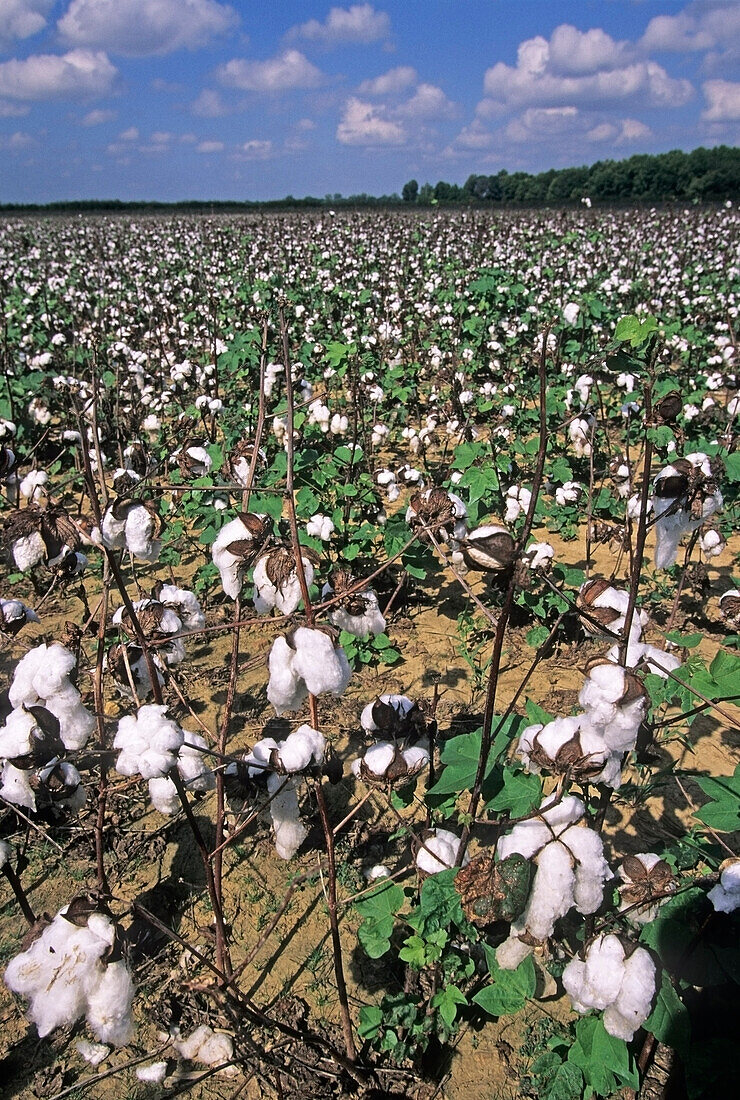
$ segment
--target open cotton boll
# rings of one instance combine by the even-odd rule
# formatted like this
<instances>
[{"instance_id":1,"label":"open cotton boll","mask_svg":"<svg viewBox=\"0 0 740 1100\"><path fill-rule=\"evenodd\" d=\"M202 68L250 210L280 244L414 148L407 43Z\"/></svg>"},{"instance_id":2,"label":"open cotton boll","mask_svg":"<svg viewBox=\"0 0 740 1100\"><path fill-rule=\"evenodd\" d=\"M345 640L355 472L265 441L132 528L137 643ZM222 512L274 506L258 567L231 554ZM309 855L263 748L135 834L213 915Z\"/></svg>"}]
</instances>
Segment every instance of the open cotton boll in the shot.
<instances>
[{"instance_id":1,"label":"open cotton boll","mask_svg":"<svg viewBox=\"0 0 740 1100\"><path fill-rule=\"evenodd\" d=\"M380 777L384 776L387 770L393 762L396 752L396 746L392 742L381 741L367 749L362 759L366 768L374 775Z\"/></svg>"},{"instance_id":2,"label":"open cotton boll","mask_svg":"<svg viewBox=\"0 0 740 1100\"><path fill-rule=\"evenodd\" d=\"M420 746L412 746L403 750L402 755L403 759L406 764L409 775L414 774L419 771L429 763L429 752Z\"/></svg>"},{"instance_id":3,"label":"open cotton boll","mask_svg":"<svg viewBox=\"0 0 740 1100\"><path fill-rule=\"evenodd\" d=\"M671 673L681 667L681 662L678 657L650 644L630 639L626 654L626 667L631 668L636 668L641 665L646 666L648 671L665 679ZM606 658L611 662L618 663L620 659L620 647L616 644L607 651Z\"/></svg>"},{"instance_id":4,"label":"open cotton boll","mask_svg":"<svg viewBox=\"0 0 740 1100\"><path fill-rule=\"evenodd\" d=\"M22 572L26 572L44 560L46 555L46 547L39 531L34 531L16 540L12 545L12 554L17 569Z\"/></svg>"},{"instance_id":5,"label":"open cotton boll","mask_svg":"<svg viewBox=\"0 0 740 1100\"><path fill-rule=\"evenodd\" d=\"M294 669L295 652L282 635L274 640L269 656L268 665L270 674L267 690L267 697L278 715L299 710L308 694L308 690L298 671Z\"/></svg>"},{"instance_id":6,"label":"open cotton boll","mask_svg":"<svg viewBox=\"0 0 740 1100\"><path fill-rule=\"evenodd\" d=\"M112 508L109 508L103 516L100 531L102 539L104 545L110 549L124 549L126 542L125 534L126 524L125 516L120 518L114 515Z\"/></svg>"},{"instance_id":7,"label":"open cotton boll","mask_svg":"<svg viewBox=\"0 0 740 1100\"><path fill-rule=\"evenodd\" d=\"M160 1084L164 1081L167 1071L167 1061L157 1061L145 1066L138 1067L135 1072L137 1079L144 1083L153 1084Z\"/></svg>"},{"instance_id":8,"label":"open cotton boll","mask_svg":"<svg viewBox=\"0 0 740 1100\"><path fill-rule=\"evenodd\" d=\"M716 912L730 913L740 908L740 859L729 859L722 865L719 883L710 890L707 895Z\"/></svg>"},{"instance_id":9,"label":"open cotton boll","mask_svg":"<svg viewBox=\"0 0 740 1100\"><path fill-rule=\"evenodd\" d=\"M245 564L243 557L238 556L230 551L228 547L250 537L243 524L238 518L223 526L212 546L212 558L220 573L222 586L226 595L233 599L237 598L242 588Z\"/></svg>"},{"instance_id":10,"label":"open cotton boll","mask_svg":"<svg viewBox=\"0 0 740 1100\"><path fill-rule=\"evenodd\" d=\"M438 828L432 831L430 835L425 838L416 855L416 865L418 870L433 874L455 866L460 847L460 840L455 834L448 830ZM470 856L466 853L462 866L466 865L469 861Z\"/></svg>"},{"instance_id":11,"label":"open cotton boll","mask_svg":"<svg viewBox=\"0 0 740 1100\"><path fill-rule=\"evenodd\" d=\"M255 566L253 575L255 587L254 605L259 614L264 614L274 608L284 615L291 615L297 608L303 596L295 564L292 560L292 554L283 547L279 547L260 558ZM314 575L313 565L307 557L302 556L305 579L308 586L312 583Z\"/></svg>"},{"instance_id":12,"label":"open cotton boll","mask_svg":"<svg viewBox=\"0 0 740 1100\"><path fill-rule=\"evenodd\" d=\"M27 622L41 622L35 611L25 605L22 601L13 599L8 600L0 599L0 628L5 634L15 635Z\"/></svg>"},{"instance_id":13,"label":"open cotton boll","mask_svg":"<svg viewBox=\"0 0 740 1100\"><path fill-rule=\"evenodd\" d=\"M196 732L183 731L186 742L182 744L178 752L177 759L178 771L187 789L191 791L204 792L215 789L216 784L215 774L208 765L204 751L208 749L208 745L204 737Z\"/></svg>"},{"instance_id":14,"label":"open cotton boll","mask_svg":"<svg viewBox=\"0 0 740 1100\"><path fill-rule=\"evenodd\" d=\"M8 863L9 863L12 857L12 849L10 844L6 841L0 840L0 870Z\"/></svg>"},{"instance_id":15,"label":"open cotton boll","mask_svg":"<svg viewBox=\"0 0 740 1100\"><path fill-rule=\"evenodd\" d=\"M175 1041L173 1045L181 1057L190 1061L195 1061L208 1065L217 1065L231 1060L233 1056L233 1042L230 1036L215 1032L207 1025L201 1025L186 1038Z\"/></svg>"},{"instance_id":16,"label":"open cotton boll","mask_svg":"<svg viewBox=\"0 0 740 1100\"><path fill-rule=\"evenodd\" d=\"M351 669L343 650L339 646L335 646L333 639L323 631L300 626L293 634L293 642L295 649L293 660L293 670L304 681L307 691L314 695L329 693L338 696L343 695L351 676Z\"/></svg>"},{"instance_id":17,"label":"open cotton boll","mask_svg":"<svg viewBox=\"0 0 740 1100\"><path fill-rule=\"evenodd\" d=\"M0 758L13 759L27 754L31 751L32 735L37 723L33 715L20 707L13 710L7 718L5 725L0 731Z\"/></svg>"},{"instance_id":18,"label":"open cotton boll","mask_svg":"<svg viewBox=\"0 0 740 1100\"><path fill-rule=\"evenodd\" d=\"M36 807L35 793L30 782L33 775L31 770L26 771L17 768L7 761L3 764L2 775L2 783L0 787L0 797L10 803L35 811Z\"/></svg>"},{"instance_id":19,"label":"open cotton boll","mask_svg":"<svg viewBox=\"0 0 740 1100\"><path fill-rule=\"evenodd\" d=\"M108 964L94 989L87 996L87 1021L98 1039L118 1047L128 1044L133 1037L134 1027L131 1009L134 991L134 987L128 967L122 959Z\"/></svg>"},{"instance_id":20,"label":"open cotton boll","mask_svg":"<svg viewBox=\"0 0 740 1100\"><path fill-rule=\"evenodd\" d=\"M572 856L567 847L558 841L553 841L543 847L535 859L537 867L526 908L517 921L512 924L512 931L526 931L538 941L544 941L552 934L556 920L565 915L572 906L575 876Z\"/></svg>"},{"instance_id":21,"label":"open cotton boll","mask_svg":"<svg viewBox=\"0 0 740 1100\"><path fill-rule=\"evenodd\" d=\"M607 1032L615 1037L630 1041L649 1014L655 991L655 965L646 949L638 947L627 958L623 947L617 936L609 934L597 937L587 948L585 960L575 958L569 962L563 973L563 984L570 997L575 1010L583 1014L593 1008L604 1011L603 1023Z\"/></svg>"},{"instance_id":22,"label":"open cotton boll","mask_svg":"<svg viewBox=\"0 0 740 1100\"><path fill-rule=\"evenodd\" d=\"M8 693L10 702L13 707L34 705L40 701L48 698L69 685L69 673L74 669L76 662L74 654L59 643L52 643L51 645L41 644L25 654L16 667L12 683Z\"/></svg>"},{"instance_id":23,"label":"open cotton boll","mask_svg":"<svg viewBox=\"0 0 740 1100\"><path fill-rule=\"evenodd\" d=\"M282 858L287 860L293 857L308 833L300 818L296 781L292 776L286 777L272 772L267 779L267 789L271 799L269 806L273 827L276 852Z\"/></svg>"},{"instance_id":24,"label":"open cotton boll","mask_svg":"<svg viewBox=\"0 0 740 1100\"><path fill-rule=\"evenodd\" d=\"M32 470L21 480L19 488L21 497L29 501L38 501L46 495L46 487L49 481L49 476L44 470Z\"/></svg>"},{"instance_id":25,"label":"open cotton boll","mask_svg":"<svg viewBox=\"0 0 740 1100\"><path fill-rule=\"evenodd\" d=\"M365 731L372 733L378 732L379 728L375 720L374 713L378 703L391 708L395 711L401 722L417 705L408 697L404 695L388 694L382 694L375 700L369 703L363 708L360 719L362 727Z\"/></svg>"},{"instance_id":26,"label":"open cotton boll","mask_svg":"<svg viewBox=\"0 0 740 1100\"><path fill-rule=\"evenodd\" d=\"M149 778L148 785L150 799L155 810L166 816L173 816L182 807L175 784L169 776Z\"/></svg>"},{"instance_id":27,"label":"open cotton boll","mask_svg":"<svg viewBox=\"0 0 740 1100\"><path fill-rule=\"evenodd\" d=\"M193 592L173 585L162 585L158 592L158 599L165 607L175 609L181 621L181 625L186 631L201 630L205 625L206 620L199 601Z\"/></svg>"},{"instance_id":28,"label":"open cotton boll","mask_svg":"<svg viewBox=\"0 0 740 1100\"><path fill-rule=\"evenodd\" d=\"M98 1066L110 1053L110 1049L108 1045L92 1043L86 1040L77 1040L75 1046L82 1057L90 1064L94 1067Z\"/></svg>"},{"instance_id":29,"label":"open cotton boll","mask_svg":"<svg viewBox=\"0 0 740 1100\"><path fill-rule=\"evenodd\" d=\"M323 762L325 747L325 741L322 734L308 725L303 724L289 735L286 739L278 743L277 756L280 764L285 772L292 773L302 771L312 763L319 765Z\"/></svg>"},{"instance_id":30,"label":"open cotton boll","mask_svg":"<svg viewBox=\"0 0 740 1100\"><path fill-rule=\"evenodd\" d=\"M306 525L307 534L323 541L329 541L335 529L335 525L329 516L318 513L313 515Z\"/></svg>"},{"instance_id":31,"label":"open cotton boll","mask_svg":"<svg viewBox=\"0 0 740 1100\"><path fill-rule=\"evenodd\" d=\"M575 861L574 904L577 911L584 915L595 912L602 903L605 883L614 877L604 856L601 836L593 830L580 824L570 828L561 835L561 841L569 850Z\"/></svg>"},{"instance_id":32,"label":"open cotton boll","mask_svg":"<svg viewBox=\"0 0 740 1100\"><path fill-rule=\"evenodd\" d=\"M253 778L263 776L272 769L271 760L271 753L278 748L278 742L268 736L256 742L252 750L243 757L243 762L248 765L248 775Z\"/></svg>"},{"instance_id":33,"label":"open cotton boll","mask_svg":"<svg viewBox=\"0 0 740 1100\"><path fill-rule=\"evenodd\" d=\"M125 544L130 553L141 560L152 563L157 561L161 548L161 541L155 538L156 528L156 520L144 505L136 505L128 510L125 521Z\"/></svg>"},{"instance_id":34,"label":"open cotton boll","mask_svg":"<svg viewBox=\"0 0 740 1100\"><path fill-rule=\"evenodd\" d=\"M162 705L143 705L136 715L125 716L120 719L113 747L121 750L116 765L116 770L123 775L140 775L147 779L165 776L176 763L176 755L183 742L184 733L176 723L165 717L166 707Z\"/></svg>"}]
</instances>

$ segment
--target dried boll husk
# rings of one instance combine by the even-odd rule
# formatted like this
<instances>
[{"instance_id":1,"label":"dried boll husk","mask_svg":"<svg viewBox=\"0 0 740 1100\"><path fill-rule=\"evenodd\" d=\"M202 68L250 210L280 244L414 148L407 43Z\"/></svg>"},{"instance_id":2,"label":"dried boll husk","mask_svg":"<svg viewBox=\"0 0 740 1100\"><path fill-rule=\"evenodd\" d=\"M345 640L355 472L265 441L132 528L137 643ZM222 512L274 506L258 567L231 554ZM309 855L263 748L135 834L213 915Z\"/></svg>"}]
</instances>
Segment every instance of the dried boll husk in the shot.
<instances>
[{"instance_id":1,"label":"dried boll husk","mask_svg":"<svg viewBox=\"0 0 740 1100\"><path fill-rule=\"evenodd\" d=\"M368 785L385 788L403 784L421 772L429 761L429 753L424 749L416 747L402 749L397 743L385 741L379 741L369 748L362 757L352 763L352 773Z\"/></svg>"},{"instance_id":2,"label":"dried boll husk","mask_svg":"<svg viewBox=\"0 0 740 1100\"><path fill-rule=\"evenodd\" d=\"M241 590L245 572L254 562L271 534L272 524L269 516L249 512L240 514L222 528L212 547L213 560L220 572L224 592L233 599L237 598Z\"/></svg>"},{"instance_id":3,"label":"dried boll husk","mask_svg":"<svg viewBox=\"0 0 740 1100\"><path fill-rule=\"evenodd\" d=\"M430 541L430 535L443 543L453 538L459 540L465 537L465 522L467 510L461 498L439 487L433 487L423 491L417 491L412 495L406 515L406 521L413 531L417 531L421 541Z\"/></svg>"},{"instance_id":4,"label":"dried boll husk","mask_svg":"<svg viewBox=\"0 0 740 1100\"><path fill-rule=\"evenodd\" d=\"M285 615L290 615L297 609L302 597L301 589L296 558L292 549L284 545L279 545L267 551L257 562L254 569L254 581L256 590L254 600L256 610L262 615L274 609ZM306 584L311 585L314 575L314 566L318 564L320 558L309 548L302 548L301 554Z\"/></svg>"},{"instance_id":5,"label":"dried boll husk","mask_svg":"<svg viewBox=\"0 0 740 1100\"><path fill-rule=\"evenodd\" d=\"M0 598L0 632L9 636L15 636L28 622L41 622L35 611L25 605L22 601L13 599L6 600Z\"/></svg>"},{"instance_id":6,"label":"dried boll husk","mask_svg":"<svg viewBox=\"0 0 740 1100\"><path fill-rule=\"evenodd\" d=\"M177 456L178 466L183 477L187 479L200 478L208 475L213 465L213 461L203 441L196 438L188 438L183 444Z\"/></svg>"},{"instance_id":7,"label":"dried boll husk","mask_svg":"<svg viewBox=\"0 0 740 1100\"><path fill-rule=\"evenodd\" d=\"M334 595L342 598L329 610L329 619L333 626L359 637L384 633L387 622L380 611L377 594L371 589L351 591L356 581L349 569L339 568L334 569L331 575L331 584L326 584L322 591L322 599Z\"/></svg>"},{"instance_id":8,"label":"dried boll husk","mask_svg":"<svg viewBox=\"0 0 740 1100\"><path fill-rule=\"evenodd\" d=\"M254 443L244 438L234 446L225 463L225 468L229 478L242 488L247 488L249 473L254 453ZM257 453L255 473L265 468L267 461L266 452L260 448Z\"/></svg>"},{"instance_id":9,"label":"dried boll husk","mask_svg":"<svg viewBox=\"0 0 740 1100\"><path fill-rule=\"evenodd\" d=\"M506 528L496 525L485 525L470 531L459 546L465 563L469 569L486 572L496 572L506 570L512 566L516 558L516 544L514 538Z\"/></svg>"},{"instance_id":10,"label":"dried boll husk","mask_svg":"<svg viewBox=\"0 0 740 1100\"><path fill-rule=\"evenodd\" d=\"M367 704L362 712L360 721L363 729L370 733L379 734L386 740L404 741L408 744L414 743L426 733L426 720L420 707L406 695L383 694L377 697L374 702Z\"/></svg>"},{"instance_id":11,"label":"dried boll husk","mask_svg":"<svg viewBox=\"0 0 740 1100\"><path fill-rule=\"evenodd\" d=\"M720 596L718 602L720 616L729 626L740 631L740 590L736 589L730 589Z\"/></svg>"},{"instance_id":12,"label":"dried boll husk","mask_svg":"<svg viewBox=\"0 0 740 1100\"><path fill-rule=\"evenodd\" d=\"M683 408L683 399L681 393L674 389L657 402L653 409L654 414L656 419L659 424L665 424L674 423Z\"/></svg>"},{"instance_id":13,"label":"dried boll husk","mask_svg":"<svg viewBox=\"0 0 740 1100\"><path fill-rule=\"evenodd\" d=\"M669 865L652 852L626 856L618 869L618 873L624 883L618 888L620 896L620 911L625 911L629 920L636 924L644 924L654 919L661 904L666 900L666 896L675 892L676 881Z\"/></svg>"},{"instance_id":14,"label":"dried boll husk","mask_svg":"<svg viewBox=\"0 0 740 1100\"><path fill-rule=\"evenodd\" d=\"M57 505L48 505L45 509L33 504L21 511L10 513L3 525L3 543L12 555L18 569L24 572L41 562L50 566L55 566L72 551L76 550L80 544L79 530L64 508Z\"/></svg>"}]
</instances>

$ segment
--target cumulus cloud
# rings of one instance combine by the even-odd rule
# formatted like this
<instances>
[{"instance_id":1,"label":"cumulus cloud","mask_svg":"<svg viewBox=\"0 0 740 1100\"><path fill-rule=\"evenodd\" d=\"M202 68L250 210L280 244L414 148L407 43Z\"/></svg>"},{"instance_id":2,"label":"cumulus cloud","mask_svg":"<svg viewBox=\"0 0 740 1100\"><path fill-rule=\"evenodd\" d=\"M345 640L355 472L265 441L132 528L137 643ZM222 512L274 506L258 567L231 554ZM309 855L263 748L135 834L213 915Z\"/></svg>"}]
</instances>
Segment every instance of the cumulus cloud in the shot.
<instances>
[{"instance_id":1,"label":"cumulus cloud","mask_svg":"<svg viewBox=\"0 0 740 1100\"><path fill-rule=\"evenodd\" d=\"M614 40L602 30L581 32L567 24L556 28L549 41L540 35L522 42L519 47L516 67L500 62L487 70L484 79L484 91L494 104L515 107L535 106L552 107L587 104L616 103L634 99L645 105L661 107L677 107L686 103L694 92L689 80L671 78L661 66L652 60L629 60L629 45Z\"/></svg>"},{"instance_id":2,"label":"cumulus cloud","mask_svg":"<svg viewBox=\"0 0 740 1100\"><path fill-rule=\"evenodd\" d=\"M516 143L547 139L557 134L569 133L580 126L580 114L577 108L573 106L552 108L528 108L522 116L511 121L505 131L505 137Z\"/></svg>"},{"instance_id":3,"label":"cumulus cloud","mask_svg":"<svg viewBox=\"0 0 740 1100\"><path fill-rule=\"evenodd\" d=\"M81 120L81 124L85 127L93 127L104 123L110 121L116 117L116 112L112 110L98 109L94 109L85 114Z\"/></svg>"},{"instance_id":4,"label":"cumulus cloud","mask_svg":"<svg viewBox=\"0 0 740 1100\"><path fill-rule=\"evenodd\" d=\"M470 125L464 127L444 153L448 154L459 150L468 151L478 151L490 148L494 140L494 136L482 123L479 119L474 119Z\"/></svg>"},{"instance_id":5,"label":"cumulus cloud","mask_svg":"<svg viewBox=\"0 0 740 1100\"><path fill-rule=\"evenodd\" d=\"M396 114L403 118L417 119L438 118L450 118L455 116L457 112L456 106L446 96L442 89L437 86L426 83L420 83L412 97L396 109Z\"/></svg>"},{"instance_id":6,"label":"cumulus cloud","mask_svg":"<svg viewBox=\"0 0 740 1100\"><path fill-rule=\"evenodd\" d=\"M119 141L136 141L139 137L139 130L134 126L128 128L119 134Z\"/></svg>"},{"instance_id":7,"label":"cumulus cloud","mask_svg":"<svg viewBox=\"0 0 740 1100\"><path fill-rule=\"evenodd\" d=\"M319 86L323 81L323 74L297 49L287 49L274 58L262 61L251 61L243 59L234 59L219 67L217 71L217 78L222 85L245 91L264 93L282 92L288 90L313 88Z\"/></svg>"},{"instance_id":8,"label":"cumulus cloud","mask_svg":"<svg viewBox=\"0 0 740 1100\"><path fill-rule=\"evenodd\" d=\"M702 86L707 105L701 116L703 121L718 122L736 121L740 120L740 83L716 79L705 82Z\"/></svg>"},{"instance_id":9,"label":"cumulus cloud","mask_svg":"<svg viewBox=\"0 0 740 1100\"><path fill-rule=\"evenodd\" d=\"M34 144L34 140L31 135L21 131L17 131L11 135L0 134L0 149L6 150L11 152L22 150Z\"/></svg>"},{"instance_id":10,"label":"cumulus cloud","mask_svg":"<svg viewBox=\"0 0 740 1100\"><path fill-rule=\"evenodd\" d=\"M6 50L17 40L29 37L43 29L46 25L46 16L55 0L3 0L0 4L0 50Z\"/></svg>"},{"instance_id":11,"label":"cumulus cloud","mask_svg":"<svg viewBox=\"0 0 740 1100\"><path fill-rule=\"evenodd\" d=\"M13 59L0 64L0 95L15 99L37 101L65 98L82 98L108 94L111 90L118 72L104 52L76 49L62 55L33 55L23 60Z\"/></svg>"},{"instance_id":12,"label":"cumulus cloud","mask_svg":"<svg viewBox=\"0 0 740 1100\"><path fill-rule=\"evenodd\" d=\"M252 139L240 145L238 149L238 158L245 160L267 160L273 153L273 143L269 140Z\"/></svg>"},{"instance_id":13,"label":"cumulus cloud","mask_svg":"<svg viewBox=\"0 0 740 1100\"><path fill-rule=\"evenodd\" d=\"M196 152L203 154L213 154L223 152L225 147L224 142L217 140L203 140L196 147Z\"/></svg>"},{"instance_id":14,"label":"cumulus cloud","mask_svg":"<svg viewBox=\"0 0 740 1100\"><path fill-rule=\"evenodd\" d=\"M585 135L586 140L595 143L607 142L614 145L624 145L643 140L653 135L650 127L638 120L627 118L611 122L603 122L589 129Z\"/></svg>"},{"instance_id":15,"label":"cumulus cloud","mask_svg":"<svg viewBox=\"0 0 740 1100\"><path fill-rule=\"evenodd\" d=\"M416 69L410 66L399 66L375 78L363 81L358 87L358 94L377 96L383 96L402 92L415 83L417 79Z\"/></svg>"},{"instance_id":16,"label":"cumulus cloud","mask_svg":"<svg viewBox=\"0 0 740 1100\"><path fill-rule=\"evenodd\" d=\"M328 48L346 44L367 44L388 39L390 32L390 20L386 13L375 10L370 3L351 5L348 9L333 7L323 23L315 18L290 29L286 37L290 40L300 39L321 45Z\"/></svg>"},{"instance_id":17,"label":"cumulus cloud","mask_svg":"<svg viewBox=\"0 0 740 1100\"><path fill-rule=\"evenodd\" d=\"M406 140L406 131L401 123L388 117L385 109L351 96L345 105L342 117L337 128L336 136L339 142L346 145L369 146L396 146L404 144Z\"/></svg>"},{"instance_id":18,"label":"cumulus cloud","mask_svg":"<svg viewBox=\"0 0 740 1100\"><path fill-rule=\"evenodd\" d=\"M212 37L226 33L237 25L239 18L234 9L215 0L72 0L70 7L57 23L57 27L64 40L79 46L101 47L122 55L136 57L166 54L183 48L192 49L201 47Z\"/></svg>"},{"instance_id":19,"label":"cumulus cloud","mask_svg":"<svg viewBox=\"0 0 740 1100\"><path fill-rule=\"evenodd\" d=\"M27 104L11 103L6 101L0 100L0 118L17 117L21 117L27 115L31 108Z\"/></svg>"},{"instance_id":20,"label":"cumulus cloud","mask_svg":"<svg viewBox=\"0 0 740 1100\"><path fill-rule=\"evenodd\" d=\"M683 11L675 15L660 15L651 19L639 44L645 52L702 52L714 49L728 50L740 46L740 6L733 0L703 0L688 5Z\"/></svg>"}]
</instances>

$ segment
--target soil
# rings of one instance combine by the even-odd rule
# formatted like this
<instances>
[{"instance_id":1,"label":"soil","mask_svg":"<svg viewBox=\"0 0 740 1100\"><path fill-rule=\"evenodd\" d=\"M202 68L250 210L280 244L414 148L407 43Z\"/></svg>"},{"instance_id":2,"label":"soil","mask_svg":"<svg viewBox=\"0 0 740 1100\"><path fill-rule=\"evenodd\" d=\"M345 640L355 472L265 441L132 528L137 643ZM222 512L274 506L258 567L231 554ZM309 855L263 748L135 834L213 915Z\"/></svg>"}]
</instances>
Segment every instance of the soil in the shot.
<instances>
[{"instance_id":1,"label":"soil","mask_svg":"<svg viewBox=\"0 0 740 1100\"><path fill-rule=\"evenodd\" d=\"M202 1022L234 1032L229 1006L188 947L208 956L214 945L200 859L183 817L167 819L151 809L138 784L112 773L108 802L107 865L115 913L124 914L136 899L187 942L188 948L141 921L126 920L136 969L136 1041L92 1069L76 1051L75 1040L87 1036L83 1024L40 1041L23 1015L23 1003L0 983L0 1097L56 1096L93 1078L83 1095L94 1098L170 1095L169 1091L137 1083L133 1069L106 1078L106 1071L161 1048L170 1027L179 1026L184 1034ZM259 1008L299 1027L306 1024L341 1046L325 890L323 839L317 824L292 862L276 857L267 820L250 827L227 851L224 866L224 908L230 925L234 967L248 959L240 986ZM341 700L320 703L322 727L345 763L343 781L327 790L332 822L341 822L367 790L349 774L348 762L362 746L358 714L366 702L382 692L407 693L437 718L440 740L475 727L482 711L483 689L461 654L456 617L470 600L456 582L446 576L438 593L411 598L390 617L388 632L403 658L395 667L363 667ZM521 1051L524 1031L538 1018L568 1019L567 1001L536 1000L528 1014L462 1030L451 1052L431 1052L411 1074L398 1070L381 1074L382 1095L473 1100L522 1096L519 1082L529 1063ZM382 960L371 961L357 945L357 915L347 901L366 886L362 870L383 861L393 872L409 863L408 845L391 838L399 823L388 814L383 799L372 795L337 837L341 923L350 1004L355 1008L402 986L403 978ZM76 820L50 831L42 822L30 827L24 881L34 911L54 913L74 895L89 890L95 878L90 808ZM607 814L605 836L609 859L648 850L684 833L701 792L695 785L670 783L646 792L636 771L630 797L615 797ZM300 1066L316 1054L292 1049L290 1067L281 1079L274 1066L287 1066L279 1034L265 1034L257 1027L237 1040L258 1043L265 1055L251 1081L218 1073L201 1082L175 1079L194 1097L340 1095L333 1075L300 1077ZM166 690L171 712L185 728L215 730L226 699L231 638L227 630L188 641L188 660L174 672L181 695L191 701L189 714L171 683ZM262 736L270 712L265 697L267 653L281 625L263 622L242 632L237 695L231 725L230 749L246 747ZM552 713L566 713L574 707L588 661L607 647L574 635L573 640L557 645L536 669L524 694ZM656 749L661 761L675 760L701 773L728 774L738 762L740 707L723 707L735 724L715 712L695 722L693 744L664 740ZM710 657L726 632L714 617L717 595L727 587L739 539L709 569L711 589L698 603L689 592L680 605L675 627L706 634L699 651ZM57 636L67 618L80 618L80 604L71 592L50 594L41 607L42 624L30 624L15 640L4 640L0 666L6 676L26 649ZM507 703L535 657L522 625L508 634L497 696L499 708ZM4 962L14 955L25 932L10 891L2 886L0 948ZM555 546L555 559L583 569L583 541L566 542L540 531ZM208 626L229 623L233 607L215 596L208 613ZM616 560L607 547L596 547L591 572L609 576ZM85 639L80 688L87 693L95 639ZM195 806L203 833L211 832L212 795ZM129 705L112 697L105 707L110 727ZM650 640L657 640L669 609L656 607ZM488 583L469 575L474 591L484 599ZM270 926L296 879L294 893L274 928ZM95 581L86 582L90 607L95 609ZM413 805L402 817L419 813Z\"/></svg>"}]
</instances>

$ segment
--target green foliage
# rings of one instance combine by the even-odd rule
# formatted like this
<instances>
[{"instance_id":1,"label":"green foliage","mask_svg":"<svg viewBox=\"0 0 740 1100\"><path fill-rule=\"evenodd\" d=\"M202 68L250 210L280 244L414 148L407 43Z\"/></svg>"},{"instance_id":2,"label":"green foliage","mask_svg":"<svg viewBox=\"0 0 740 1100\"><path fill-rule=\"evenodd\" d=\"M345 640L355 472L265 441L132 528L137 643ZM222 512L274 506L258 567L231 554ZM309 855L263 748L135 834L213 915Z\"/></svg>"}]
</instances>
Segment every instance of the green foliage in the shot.
<instances>
[{"instance_id":1,"label":"green foliage","mask_svg":"<svg viewBox=\"0 0 740 1100\"><path fill-rule=\"evenodd\" d=\"M487 1015L495 1017L514 1014L521 1010L534 994L536 986L536 976L533 959L529 956L521 962L515 970L506 970L501 968L496 960L495 953L488 945L484 945L491 983L474 995L473 1000Z\"/></svg>"},{"instance_id":2,"label":"green foliage","mask_svg":"<svg viewBox=\"0 0 740 1100\"><path fill-rule=\"evenodd\" d=\"M404 893L400 887L389 881L382 881L380 885L355 903L355 907L364 920L358 931L358 937L363 948L371 958L380 958L390 949L390 939L393 932L395 915L404 903Z\"/></svg>"}]
</instances>

